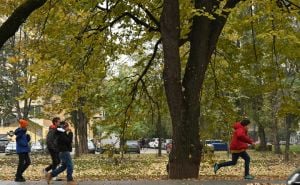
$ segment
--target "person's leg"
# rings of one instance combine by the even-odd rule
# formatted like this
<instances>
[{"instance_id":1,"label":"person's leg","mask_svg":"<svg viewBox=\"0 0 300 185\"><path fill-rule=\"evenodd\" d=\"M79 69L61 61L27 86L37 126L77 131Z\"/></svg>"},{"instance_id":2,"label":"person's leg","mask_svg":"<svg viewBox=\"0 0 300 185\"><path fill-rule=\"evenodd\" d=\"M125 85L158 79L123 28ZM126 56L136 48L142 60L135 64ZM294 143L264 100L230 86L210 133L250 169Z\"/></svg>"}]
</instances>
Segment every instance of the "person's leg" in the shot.
<instances>
[{"instance_id":1,"label":"person's leg","mask_svg":"<svg viewBox=\"0 0 300 185\"><path fill-rule=\"evenodd\" d=\"M52 162L52 171L55 170L60 163L60 161L59 152L54 151L56 152L53 153Z\"/></svg>"},{"instance_id":2,"label":"person's leg","mask_svg":"<svg viewBox=\"0 0 300 185\"><path fill-rule=\"evenodd\" d=\"M216 173L221 167L232 166L237 164L237 161L240 155L240 153L232 153L232 159L233 160L222 163L218 163L220 164L216 163L214 165L214 172L216 175Z\"/></svg>"},{"instance_id":3,"label":"person's leg","mask_svg":"<svg viewBox=\"0 0 300 185\"><path fill-rule=\"evenodd\" d=\"M70 152L66 152L66 160L67 176L67 181L73 181L73 175L72 177L73 171L73 162L71 157Z\"/></svg>"},{"instance_id":4,"label":"person's leg","mask_svg":"<svg viewBox=\"0 0 300 185\"><path fill-rule=\"evenodd\" d=\"M230 161L225 162L221 163L218 164L219 168L228 166L232 166L237 164L237 161L240 155L239 154L241 153L233 153L232 156L232 160Z\"/></svg>"},{"instance_id":5,"label":"person's leg","mask_svg":"<svg viewBox=\"0 0 300 185\"><path fill-rule=\"evenodd\" d=\"M61 165L57 168L53 170L50 174L51 174L51 177L55 177L66 169L67 166L66 161L66 157L64 153L62 151L60 154L59 152L60 162L61 160Z\"/></svg>"},{"instance_id":6,"label":"person's leg","mask_svg":"<svg viewBox=\"0 0 300 185\"><path fill-rule=\"evenodd\" d=\"M25 157L24 153L19 153L18 156L19 159L18 164L16 175L15 174L16 180L23 178L22 177L22 169L25 167L23 167L24 165Z\"/></svg>"},{"instance_id":7,"label":"person's leg","mask_svg":"<svg viewBox=\"0 0 300 185\"><path fill-rule=\"evenodd\" d=\"M244 159L245 163L244 168L245 166L245 177L251 174L249 173L250 169L250 157L246 151L245 151L243 152L242 152L240 156Z\"/></svg>"},{"instance_id":8,"label":"person's leg","mask_svg":"<svg viewBox=\"0 0 300 185\"><path fill-rule=\"evenodd\" d=\"M55 157L56 152L54 150L50 149L48 149L49 153L51 157L51 164L46 167L45 170L47 172L53 169L53 163L54 159L56 156Z\"/></svg>"},{"instance_id":9,"label":"person's leg","mask_svg":"<svg viewBox=\"0 0 300 185\"><path fill-rule=\"evenodd\" d=\"M22 175L27 168L28 168L31 163L30 156L29 158L29 153L24 153L24 159L23 168L21 169L21 173Z\"/></svg>"}]
</instances>

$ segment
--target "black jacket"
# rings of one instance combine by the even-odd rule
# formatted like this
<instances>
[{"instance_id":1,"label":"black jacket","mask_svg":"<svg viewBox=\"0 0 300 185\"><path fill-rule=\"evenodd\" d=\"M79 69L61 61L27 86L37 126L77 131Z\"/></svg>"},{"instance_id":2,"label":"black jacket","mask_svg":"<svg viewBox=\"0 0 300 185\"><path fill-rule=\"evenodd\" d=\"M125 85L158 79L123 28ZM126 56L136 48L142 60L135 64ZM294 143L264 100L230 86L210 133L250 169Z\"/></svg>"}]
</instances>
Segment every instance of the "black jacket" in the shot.
<instances>
[{"instance_id":1,"label":"black jacket","mask_svg":"<svg viewBox=\"0 0 300 185\"><path fill-rule=\"evenodd\" d=\"M57 147L59 152L64 152L68 151L71 152L72 150L72 146L73 134L72 132L68 132L68 133L62 129L58 128L56 133L57 135Z\"/></svg>"},{"instance_id":2,"label":"black jacket","mask_svg":"<svg viewBox=\"0 0 300 185\"><path fill-rule=\"evenodd\" d=\"M49 128L49 129L46 139L46 144L48 149L58 151L57 146L57 136L56 131L57 133L57 128L53 125L52 124Z\"/></svg>"}]
</instances>

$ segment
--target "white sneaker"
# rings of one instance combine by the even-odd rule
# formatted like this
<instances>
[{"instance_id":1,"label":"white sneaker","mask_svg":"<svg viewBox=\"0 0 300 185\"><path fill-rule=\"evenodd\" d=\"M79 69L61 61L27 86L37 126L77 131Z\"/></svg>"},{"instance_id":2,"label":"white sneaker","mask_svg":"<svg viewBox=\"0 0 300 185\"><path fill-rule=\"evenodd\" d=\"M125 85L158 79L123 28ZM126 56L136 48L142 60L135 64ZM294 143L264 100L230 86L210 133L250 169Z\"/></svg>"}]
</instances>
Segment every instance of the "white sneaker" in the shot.
<instances>
[{"instance_id":1,"label":"white sneaker","mask_svg":"<svg viewBox=\"0 0 300 185\"><path fill-rule=\"evenodd\" d=\"M57 177L53 177L52 179L53 181L57 181Z\"/></svg>"}]
</instances>

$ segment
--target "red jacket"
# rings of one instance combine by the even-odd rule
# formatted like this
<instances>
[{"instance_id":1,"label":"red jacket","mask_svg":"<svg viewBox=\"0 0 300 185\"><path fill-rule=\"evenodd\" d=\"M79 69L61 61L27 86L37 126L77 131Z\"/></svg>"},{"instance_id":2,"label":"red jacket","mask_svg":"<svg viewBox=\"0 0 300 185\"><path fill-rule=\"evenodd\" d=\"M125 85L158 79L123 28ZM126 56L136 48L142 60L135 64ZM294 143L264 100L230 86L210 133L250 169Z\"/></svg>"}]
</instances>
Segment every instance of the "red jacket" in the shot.
<instances>
[{"instance_id":1,"label":"red jacket","mask_svg":"<svg viewBox=\"0 0 300 185\"><path fill-rule=\"evenodd\" d=\"M236 122L233 127L235 130L233 134L231 143L230 144L230 150L246 150L248 148L248 144L252 144L253 143L252 139L248 136L246 127L244 127L240 122Z\"/></svg>"}]
</instances>

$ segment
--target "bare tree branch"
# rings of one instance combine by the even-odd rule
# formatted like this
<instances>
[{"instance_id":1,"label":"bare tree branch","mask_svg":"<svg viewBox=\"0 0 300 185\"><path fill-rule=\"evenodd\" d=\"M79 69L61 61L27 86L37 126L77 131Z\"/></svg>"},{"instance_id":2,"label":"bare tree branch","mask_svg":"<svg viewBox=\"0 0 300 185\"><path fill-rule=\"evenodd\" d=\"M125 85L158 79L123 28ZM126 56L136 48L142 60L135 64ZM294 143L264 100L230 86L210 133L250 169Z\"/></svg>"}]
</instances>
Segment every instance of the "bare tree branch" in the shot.
<instances>
[{"instance_id":1,"label":"bare tree branch","mask_svg":"<svg viewBox=\"0 0 300 185\"><path fill-rule=\"evenodd\" d=\"M158 28L160 31L160 23L148 9L144 7L140 4L138 6L142 9L144 10L147 15L155 24Z\"/></svg>"},{"instance_id":2,"label":"bare tree branch","mask_svg":"<svg viewBox=\"0 0 300 185\"><path fill-rule=\"evenodd\" d=\"M153 53L149 61L148 62L148 63L144 69L142 73L139 77L135 83L134 88L133 86L131 93L129 94L134 94L135 91L136 93L137 87L139 83L146 74L150 68L155 57L158 49L159 44L160 44L162 40L161 38L156 42Z\"/></svg>"}]
</instances>

